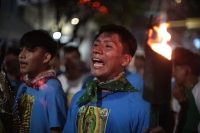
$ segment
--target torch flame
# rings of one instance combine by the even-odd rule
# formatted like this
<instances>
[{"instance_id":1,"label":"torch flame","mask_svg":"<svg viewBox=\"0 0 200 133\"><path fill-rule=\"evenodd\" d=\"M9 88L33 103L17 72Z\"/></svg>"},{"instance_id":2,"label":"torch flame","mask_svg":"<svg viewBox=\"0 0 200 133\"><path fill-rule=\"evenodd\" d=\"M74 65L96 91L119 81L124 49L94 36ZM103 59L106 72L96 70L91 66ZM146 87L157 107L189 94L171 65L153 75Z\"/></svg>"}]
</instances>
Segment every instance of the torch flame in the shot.
<instances>
[{"instance_id":1,"label":"torch flame","mask_svg":"<svg viewBox=\"0 0 200 133\"><path fill-rule=\"evenodd\" d=\"M154 25L153 29L150 29L149 32L148 38L148 43L152 49L153 50L159 54L163 55L163 56L169 60L171 60L171 54L172 50L170 46L167 43L169 40L170 42L171 36L167 31L168 24L166 23L162 23L159 27L155 26ZM154 33L153 33L155 30L156 34L155 39L153 39Z\"/></svg>"}]
</instances>

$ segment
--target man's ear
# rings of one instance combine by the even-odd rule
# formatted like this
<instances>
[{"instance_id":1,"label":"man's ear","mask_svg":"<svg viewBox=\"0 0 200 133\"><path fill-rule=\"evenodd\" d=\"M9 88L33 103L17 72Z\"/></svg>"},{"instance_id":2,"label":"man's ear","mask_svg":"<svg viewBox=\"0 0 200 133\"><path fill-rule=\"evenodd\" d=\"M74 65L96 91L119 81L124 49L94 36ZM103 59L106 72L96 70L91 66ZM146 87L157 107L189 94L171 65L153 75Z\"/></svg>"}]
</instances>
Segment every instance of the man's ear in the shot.
<instances>
[{"instance_id":1,"label":"man's ear","mask_svg":"<svg viewBox=\"0 0 200 133\"><path fill-rule=\"evenodd\" d=\"M49 62L51 58L51 54L49 53L45 53L45 55L43 63L45 63Z\"/></svg>"},{"instance_id":2,"label":"man's ear","mask_svg":"<svg viewBox=\"0 0 200 133\"><path fill-rule=\"evenodd\" d=\"M189 66L185 66L186 72L185 70L186 75L189 75L192 71L190 67Z\"/></svg>"},{"instance_id":3,"label":"man's ear","mask_svg":"<svg viewBox=\"0 0 200 133\"><path fill-rule=\"evenodd\" d=\"M132 56L129 54L125 54L123 55L124 57L123 56L122 66L126 67L132 60Z\"/></svg>"}]
</instances>

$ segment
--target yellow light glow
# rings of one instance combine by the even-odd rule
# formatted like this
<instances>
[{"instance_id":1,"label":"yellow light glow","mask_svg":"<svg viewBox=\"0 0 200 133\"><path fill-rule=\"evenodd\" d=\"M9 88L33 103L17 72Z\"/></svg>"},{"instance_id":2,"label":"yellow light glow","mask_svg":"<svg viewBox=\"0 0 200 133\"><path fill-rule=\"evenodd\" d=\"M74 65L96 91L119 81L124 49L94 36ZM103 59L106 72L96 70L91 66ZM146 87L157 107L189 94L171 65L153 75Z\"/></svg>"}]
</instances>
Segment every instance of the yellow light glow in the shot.
<instances>
[{"instance_id":1,"label":"yellow light glow","mask_svg":"<svg viewBox=\"0 0 200 133\"><path fill-rule=\"evenodd\" d=\"M182 0L175 0L177 4L178 2L178 4L181 3Z\"/></svg>"},{"instance_id":2,"label":"yellow light glow","mask_svg":"<svg viewBox=\"0 0 200 133\"><path fill-rule=\"evenodd\" d=\"M167 31L168 24L166 23L162 23L159 27L155 26L151 30L150 28L149 33L148 37L149 37L147 44L148 43L152 49L153 50L159 54L163 55L163 56L169 60L171 60L171 54L172 50L170 46L167 43L169 40L170 42L171 36ZM153 34L155 31L156 35Z\"/></svg>"},{"instance_id":3,"label":"yellow light glow","mask_svg":"<svg viewBox=\"0 0 200 133\"><path fill-rule=\"evenodd\" d=\"M79 23L79 19L77 18L73 18L71 21L72 26L73 25L77 25Z\"/></svg>"}]
</instances>

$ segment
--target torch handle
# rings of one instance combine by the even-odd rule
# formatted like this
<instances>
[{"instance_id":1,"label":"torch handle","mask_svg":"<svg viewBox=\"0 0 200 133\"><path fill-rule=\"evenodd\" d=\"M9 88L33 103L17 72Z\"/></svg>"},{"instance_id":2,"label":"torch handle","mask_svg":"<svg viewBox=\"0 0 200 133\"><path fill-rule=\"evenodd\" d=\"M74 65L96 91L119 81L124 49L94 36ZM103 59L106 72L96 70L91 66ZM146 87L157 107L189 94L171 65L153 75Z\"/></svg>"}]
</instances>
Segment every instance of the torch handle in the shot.
<instances>
[{"instance_id":1,"label":"torch handle","mask_svg":"<svg viewBox=\"0 0 200 133\"><path fill-rule=\"evenodd\" d=\"M158 126L159 116L159 105L157 104L151 104L150 116L150 120L149 127L150 125L149 129L152 129Z\"/></svg>"}]
</instances>

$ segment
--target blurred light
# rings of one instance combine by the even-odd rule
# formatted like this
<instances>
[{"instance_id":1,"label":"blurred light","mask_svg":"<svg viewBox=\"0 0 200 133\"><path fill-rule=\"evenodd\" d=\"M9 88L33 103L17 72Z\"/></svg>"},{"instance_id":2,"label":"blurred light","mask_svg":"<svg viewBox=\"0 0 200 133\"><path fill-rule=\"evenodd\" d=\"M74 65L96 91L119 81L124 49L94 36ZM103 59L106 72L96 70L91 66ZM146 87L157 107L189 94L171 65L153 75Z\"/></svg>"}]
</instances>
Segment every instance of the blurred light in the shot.
<instances>
[{"instance_id":1,"label":"blurred light","mask_svg":"<svg viewBox=\"0 0 200 133\"><path fill-rule=\"evenodd\" d=\"M106 15L104 16L108 15L108 11L106 7L105 6L101 6L100 5L99 10L102 14L102 15Z\"/></svg>"},{"instance_id":2,"label":"blurred light","mask_svg":"<svg viewBox=\"0 0 200 133\"><path fill-rule=\"evenodd\" d=\"M79 23L79 19L78 18L74 18L71 20L71 24L74 25L78 24Z\"/></svg>"},{"instance_id":3,"label":"blurred light","mask_svg":"<svg viewBox=\"0 0 200 133\"><path fill-rule=\"evenodd\" d=\"M58 31L58 26L57 25L53 25L51 28L52 31L54 32Z\"/></svg>"},{"instance_id":4,"label":"blurred light","mask_svg":"<svg viewBox=\"0 0 200 133\"><path fill-rule=\"evenodd\" d=\"M61 33L59 32L54 32L53 35L54 40L55 39L59 39L61 37Z\"/></svg>"},{"instance_id":5,"label":"blurred light","mask_svg":"<svg viewBox=\"0 0 200 133\"><path fill-rule=\"evenodd\" d=\"M81 38L78 37L74 38L73 42L70 42L66 45L71 46L78 47L80 43L80 39Z\"/></svg>"},{"instance_id":6,"label":"blurred light","mask_svg":"<svg viewBox=\"0 0 200 133\"><path fill-rule=\"evenodd\" d=\"M71 38L71 36L61 36L60 41L62 43L67 43Z\"/></svg>"},{"instance_id":7,"label":"blurred light","mask_svg":"<svg viewBox=\"0 0 200 133\"><path fill-rule=\"evenodd\" d=\"M178 2L178 4L181 3L181 0L175 0L177 4Z\"/></svg>"},{"instance_id":8,"label":"blurred light","mask_svg":"<svg viewBox=\"0 0 200 133\"><path fill-rule=\"evenodd\" d=\"M79 1L80 4L84 4L90 2L90 0L79 0Z\"/></svg>"},{"instance_id":9,"label":"blurred light","mask_svg":"<svg viewBox=\"0 0 200 133\"><path fill-rule=\"evenodd\" d=\"M69 23L64 24L61 31L63 33L61 34L68 35L72 34L74 27L71 23L67 22Z\"/></svg>"},{"instance_id":10,"label":"blurred light","mask_svg":"<svg viewBox=\"0 0 200 133\"><path fill-rule=\"evenodd\" d=\"M200 38L195 38L193 41L194 45L197 49L200 49Z\"/></svg>"},{"instance_id":11,"label":"blurred light","mask_svg":"<svg viewBox=\"0 0 200 133\"><path fill-rule=\"evenodd\" d=\"M71 46L78 47L78 43L76 42L71 42L67 44L67 46Z\"/></svg>"},{"instance_id":12,"label":"blurred light","mask_svg":"<svg viewBox=\"0 0 200 133\"><path fill-rule=\"evenodd\" d=\"M97 10L100 5L100 3L98 2L94 2L92 6L92 9Z\"/></svg>"},{"instance_id":13,"label":"blurred light","mask_svg":"<svg viewBox=\"0 0 200 133\"><path fill-rule=\"evenodd\" d=\"M88 2L87 5L87 6L92 7L93 2L92 4L92 2Z\"/></svg>"},{"instance_id":14,"label":"blurred light","mask_svg":"<svg viewBox=\"0 0 200 133\"><path fill-rule=\"evenodd\" d=\"M41 1L35 0L17 0L17 4L20 6L22 6L26 5L24 6L34 4L40 4L38 3L42 4L40 3L44 4L49 2L49 0L39 0Z\"/></svg>"},{"instance_id":15,"label":"blurred light","mask_svg":"<svg viewBox=\"0 0 200 133\"><path fill-rule=\"evenodd\" d=\"M200 28L200 18L187 18L186 20L172 21L168 21L169 27L187 27L187 29L196 29Z\"/></svg>"}]
</instances>

